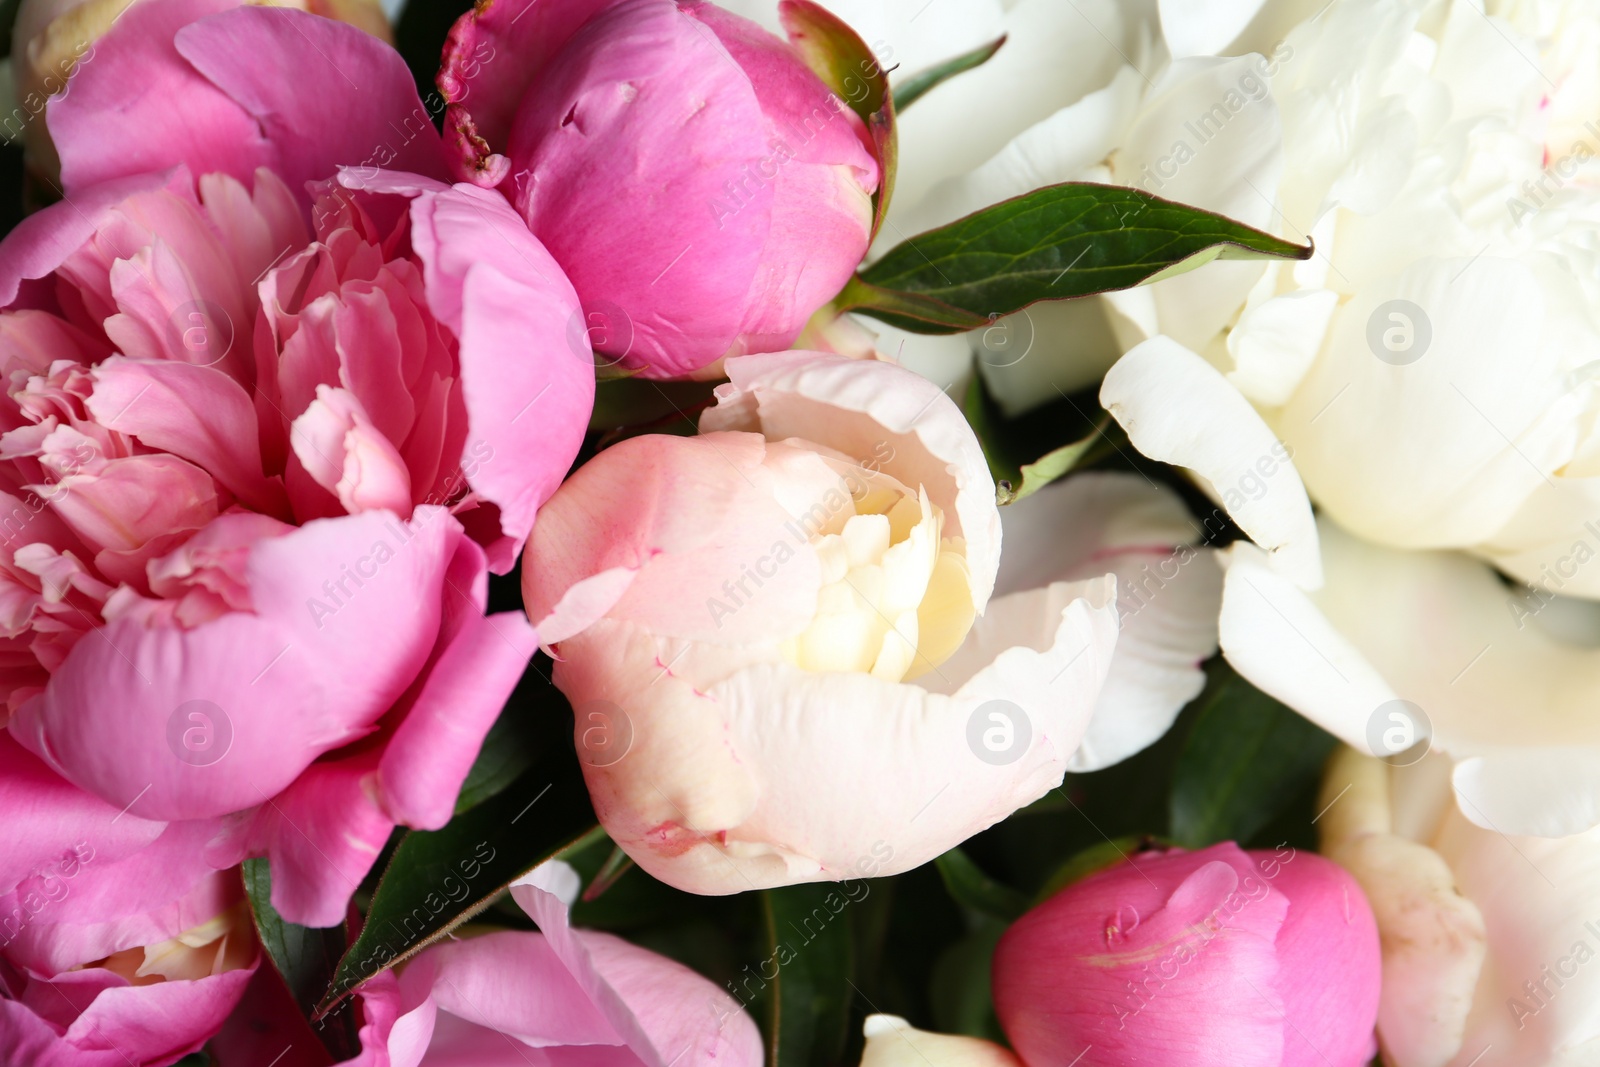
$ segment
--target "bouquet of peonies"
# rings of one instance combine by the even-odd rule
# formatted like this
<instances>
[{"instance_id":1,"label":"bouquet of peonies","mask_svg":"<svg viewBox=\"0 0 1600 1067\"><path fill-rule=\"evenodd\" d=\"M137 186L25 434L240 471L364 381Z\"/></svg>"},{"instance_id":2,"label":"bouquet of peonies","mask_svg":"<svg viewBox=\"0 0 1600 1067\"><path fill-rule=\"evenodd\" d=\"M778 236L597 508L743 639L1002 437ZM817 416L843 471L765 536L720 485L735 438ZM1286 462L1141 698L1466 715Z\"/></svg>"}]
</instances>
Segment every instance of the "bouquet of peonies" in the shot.
<instances>
[{"instance_id":1,"label":"bouquet of peonies","mask_svg":"<svg viewBox=\"0 0 1600 1067\"><path fill-rule=\"evenodd\" d=\"M501 0L21 0L0 117L0 913L0 1067L1561 1067L1599 1067L1600 833L1600 11L1593 0Z\"/></svg>"}]
</instances>

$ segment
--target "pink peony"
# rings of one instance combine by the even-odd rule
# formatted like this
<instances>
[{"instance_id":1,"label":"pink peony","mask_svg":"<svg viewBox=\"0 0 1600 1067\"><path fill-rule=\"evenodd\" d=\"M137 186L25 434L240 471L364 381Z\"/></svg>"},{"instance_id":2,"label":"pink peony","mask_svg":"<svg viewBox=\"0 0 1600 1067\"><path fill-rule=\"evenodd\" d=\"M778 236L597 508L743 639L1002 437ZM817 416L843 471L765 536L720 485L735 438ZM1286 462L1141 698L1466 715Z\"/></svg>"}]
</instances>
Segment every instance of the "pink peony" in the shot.
<instances>
[{"instance_id":1,"label":"pink peony","mask_svg":"<svg viewBox=\"0 0 1600 1067\"><path fill-rule=\"evenodd\" d=\"M344 1067L464 1067L488 1064L592 1064L598 1067L642 1067L653 1064L759 1067L764 1057L757 1026L730 995L685 966L606 933L570 928L567 911L580 886L575 870L557 860L535 869L512 885L513 898L539 926L539 932L502 930L440 943L425 950L398 973L385 972L362 987L358 995L364 1022L360 1034L364 1051Z\"/></svg>"},{"instance_id":2,"label":"pink peony","mask_svg":"<svg viewBox=\"0 0 1600 1067\"><path fill-rule=\"evenodd\" d=\"M252 853L272 858L275 905L293 922L333 925L395 824L437 828L449 818L459 786L536 641L520 615L484 617L488 569L506 571L579 447L594 389L589 353L571 342L579 305L563 274L499 196L367 166L314 185L314 202L295 185L354 162L420 105L399 56L357 29L297 12L245 7L182 23L210 0L145 0L112 29L50 116L71 198L28 219L0 245L0 354L8 394L0 406L0 610L5 650L0 688L13 735L68 780L134 816L159 822L209 821L205 858L221 869ZM171 89L136 156L166 172L106 175L109 77L148 79ZM432 131L406 150L424 166L439 153ZM272 56L297 56L302 76L290 82ZM307 40L340 66L304 63Z\"/></svg>"},{"instance_id":3,"label":"pink peony","mask_svg":"<svg viewBox=\"0 0 1600 1067\"><path fill-rule=\"evenodd\" d=\"M1027 1067L1063 1067L1078 1060L1100 1067L1362 1067L1372 1059L1380 979L1379 945L1374 917L1360 887L1345 870L1318 856L1289 848L1245 853L1230 841L1196 852L1149 852L1069 886L1016 921L1000 941L992 964L995 1008L1013 1047Z\"/></svg>"},{"instance_id":4,"label":"pink peony","mask_svg":"<svg viewBox=\"0 0 1600 1067\"><path fill-rule=\"evenodd\" d=\"M786 349L815 311L839 292L867 250L879 171L863 122L806 67L794 49L752 23L699 0L505 0L471 10L454 26L438 83L450 105L445 125L456 177L502 190L568 273L581 297L595 349L650 378L712 373L721 356Z\"/></svg>"},{"instance_id":5,"label":"pink peony","mask_svg":"<svg viewBox=\"0 0 1600 1067\"><path fill-rule=\"evenodd\" d=\"M0 803L8 816L8 844L0 868L0 1062L35 1067L123 1067L166 1064L196 1049L218 1028L244 992L260 957L236 871L212 871L200 858L204 823L164 825L124 813L62 780L8 736L0 735Z\"/></svg>"}]
</instances>

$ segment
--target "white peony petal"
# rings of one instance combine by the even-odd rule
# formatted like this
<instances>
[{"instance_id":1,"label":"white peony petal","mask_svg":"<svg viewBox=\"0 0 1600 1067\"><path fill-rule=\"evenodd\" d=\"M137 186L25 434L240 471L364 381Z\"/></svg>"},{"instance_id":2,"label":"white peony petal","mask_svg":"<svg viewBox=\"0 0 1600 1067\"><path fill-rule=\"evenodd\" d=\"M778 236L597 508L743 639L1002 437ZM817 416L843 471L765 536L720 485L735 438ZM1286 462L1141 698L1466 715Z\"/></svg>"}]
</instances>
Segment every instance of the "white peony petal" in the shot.
<instances>
[{"instance_id":1,"label":"white peony petal","mask_svg":"<svg viewBox=\"0 0 1600 1067\"><path fill-rule=\"evenodd\" d=\"M1228 380L1253 402L1270 408L1284 404L1293 394L1322 347L1339 296L1331 290L1304 289L1273 297L1247 310L1227 336L1227 349L1234 362L1234 370L1227 375Z\"/></svg>"},{"instance_id":2,"label":"white peony petal","mask_svg":"<svg viewBox=\"0 0 1600 1067\"><path fill-rule=\"evenodd\" d=\"M1526 836L1559 837L1600 827L1600 747L1531 747L1505 749L1460 761L1453 774L1453 783L1462 813L1474 824L1501 833Z\"/></svg>"},{"instance_id":3,"label":"white peony petal","mask_svg":"<svg viewBox=\"0 0 1600 1067\"><path fill-rule=\"evenodd\" d=\"M1126 431L1133 445L1149 457L1189 468L1240 527L1272 556L1274 565L1307 589L1321 584L1316 531L1305 490L1289 454L1245 398L1202 358L1166 337L1156 337L1130 350L1106 375L1099 398Z\"/></svg>"},{"instance_id":4,"label":"white peony petal","mask_svg":"<svg viewBox=\"0 0 1600 1067\"><path fill-rule=\"evenodd\" d=\"M1366 727L1374 711L1395 698L1395 692L1342 633L1323 615L1309 595L1279 574L1254 546L1239 543L1224 554L1226 574L1219 626L1219 641L1227 661L1249 682L1361 751L1372 752L1366 742Z\"/></svg>"},{"instance_id":5,"label":"white peony petal","mask_svg":"<svg viewBox=\"0 0 1600 1067\"><path fill-rule=\"evenodd\" d=\"M1022 1067L1017 1057L1004 1047L983 1039L918 1030L902 1018L875 1013L867 1017L863 1026L866 1042L859 1067Z\"/></svg>"},{"instance_id":6,"label":"white peony petal","mask_svg":"<svg viewBox=\"0 0 1600 1067\"><path fill-rule=\"evenodd\" d=\"M1170 52L1175 59L1221 53L1245 28L1263 5L1266 0L1158 0L1162 31Z\"/></svg>"},{"instance_id":7,"label":"white peony petal","mask_svg":"<svg viewBox=\"0 0 1600 1067\"><path fill-rule=\"evenodd\" d=\"M1176 494L1134 475L1089 473L1075 476L1002 509L1006 543L997 590L1008 591L1030 581L1083 579L1109 571L1117 577L1119 632L1111 668L1084 739L1068 764L1071 771L1093 770L1116 763L1161 738L1183 707L1203 689L1204 674L1199 665L1217 650L1217 624L1223 577L1213 551L1191 547L1202 531Z\"/></svg>"}]
</instances>

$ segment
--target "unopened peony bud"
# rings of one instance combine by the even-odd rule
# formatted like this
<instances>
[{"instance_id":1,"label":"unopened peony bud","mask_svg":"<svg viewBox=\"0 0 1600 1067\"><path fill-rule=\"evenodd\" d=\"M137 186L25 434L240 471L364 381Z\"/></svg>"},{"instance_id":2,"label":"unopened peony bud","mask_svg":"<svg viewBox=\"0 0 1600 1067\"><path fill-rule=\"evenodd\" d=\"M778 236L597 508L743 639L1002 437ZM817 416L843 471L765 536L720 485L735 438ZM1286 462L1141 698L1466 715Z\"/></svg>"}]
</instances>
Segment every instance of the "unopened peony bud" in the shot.
<instances>
[{"instance_id":1,"label":"unopened peony bud","mask_svg":"<svg viewBox=\"0 0 1600 1067\"><path fill-rule=\"evenodd\" d=\"M867 249L879 169L861 119L808 69L792 47L752 23L697 0L509 0L467 12L452 31L438 85L451 106L445 124L459 178L503 190L567 273L583 300L588 336L598 354L652 378L695 374L729 355L785 350L817 309L841 290Z\"/></svg>"},{"instance_id":2,"label":"unopened peony bud","mask_svg":"<svg viewBox=\"0 0 1600 1067\"><path fill-rule=\"evenodd\" d=\"M1245 853L1231 842L1196 851L1149 852L1070 886L1019 919L1002 938L994 959L993 987L997 1014L1018 1055L1030 1067L1089 1067L1361 1067L1371 1059L1380 980L1379 944L1373 915L1359 886L1342 868L1318 856L1289 848Z\"/></svg>"}]
</instances>

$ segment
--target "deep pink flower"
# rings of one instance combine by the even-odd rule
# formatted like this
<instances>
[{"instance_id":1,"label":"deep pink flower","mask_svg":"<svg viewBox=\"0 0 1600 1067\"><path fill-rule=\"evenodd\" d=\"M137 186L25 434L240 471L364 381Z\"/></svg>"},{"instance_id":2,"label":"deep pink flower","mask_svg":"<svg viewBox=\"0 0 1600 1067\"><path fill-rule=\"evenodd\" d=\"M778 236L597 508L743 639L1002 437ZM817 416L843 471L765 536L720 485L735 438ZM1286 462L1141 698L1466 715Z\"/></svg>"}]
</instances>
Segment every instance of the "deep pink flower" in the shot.
<instances>
[{"instance_id":1,"label":"deep pink flower","mask_svg":"<svg viewBox=\"0 0 1600 1067\"><path fill-rule=\"evenodd\" d=\"M651 378L711 372L721 356L787 349L812 314L842 288L868 248L871 196L881 177L861 120L806 67L794 49L752 23L698 0L500 0L462 15L446 46L439 86L448 101L447 140L457 178L502 190L568 273L584 304L595 349Z\"/></svg>"},{"instance_id":2,"label":"deep pink flower","mask_svg":"<svg viewBox=\"0 0 1600 1067\"><path fill-rule=\"evenodd\" d=\"M993 991L998 1016L1013 1046L1027 1067L1064 1067L1092 1047L1084 1062L1106 1067L1362 1067L1372 1059L1380 977L1379 945L1373 914L1358 884L1341 866L1292 848L1244 853L1230 841L1196 852L1149 852L1069 886L1018 920L1002 938L993 961Z\"/></svg>"},{"instance_id":3,"label":"deep pink flower","mask_svg":"<svg viewBox=\"0 0 1600 1067\"><path fill-rule=\"evenodd\" d=\"M215 820L204 854L219 869L264 852L274 863L274 902L291 921L331 926L394 825L442 826L479 745L535 645L522 616L484 617L487 570L506 570L581 443L594 388L575 295L554 262L497 194L358 165L375 138L397 138L420 103L397 54L358 30L298 12L246 7L182 23L210 0L145 0L111 31L50 114L71 198L28 219L0 245L0 539L0 693L13 735L70 781L133 815L160 822ZM398 154L436 171L439 143L429 126ZM153 111L145 99L116 78L169 89ZM140 165L174 169L116 177L124 146ZM151 118L135 148L118 129Z\"/></svg>"},{"instance_id":4,"label":"deep pink flower","mask_svg":"<svg viewBox=\"0 0 1600 1067\"><path fill-rule=\"evenodd\" d=\"M239 1000L257 965L259 954L236 871L214 871L200 859L205 823L164 825L127 814L65 782L5 734L0 734L0 804L6 812L9 844L0 867L0 1062L35 1067L122 1067L166 1064L200 1046L220 1025Z\"/></svg>"}]
</instances>

